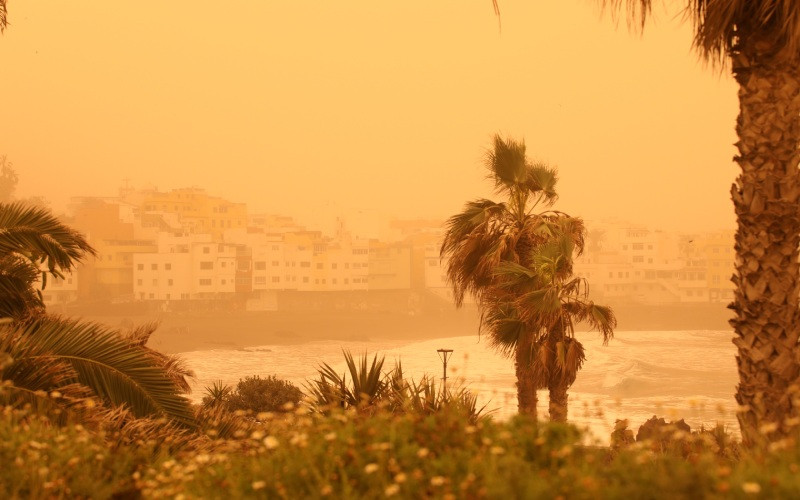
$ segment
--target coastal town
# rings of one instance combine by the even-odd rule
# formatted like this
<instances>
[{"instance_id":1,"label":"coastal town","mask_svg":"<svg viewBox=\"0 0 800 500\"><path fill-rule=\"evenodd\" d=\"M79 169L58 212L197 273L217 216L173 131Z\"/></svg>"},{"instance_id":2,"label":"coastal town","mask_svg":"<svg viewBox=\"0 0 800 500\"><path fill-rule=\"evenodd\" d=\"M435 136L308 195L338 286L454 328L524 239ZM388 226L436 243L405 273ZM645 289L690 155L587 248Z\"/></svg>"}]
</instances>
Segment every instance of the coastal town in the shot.
<instances>
[{"instance_id":1,"label":"coastal town","mask_svg":"<svg viewBox=\"0 0 800 500\"><path fill-rule=\"evenodd\" d=\"M303 306L333 307L354 309L370 307L366 292L411 294L405 302L412 314L420 297L446 304L452 300L439 252L445 221L436 219L386 220L386 239L365 238L348 230L346 219L338 217L331 233L308 229L291 216L253 213L242 203L226 200L197 187L164 191L125 188L115 197L73 197L66 219L89 238L97 253L70 275L47 282L43 300L52 307L79 303L144 303L152 310L184 310L198 304L223 303L245 310L266 311L291 308L293 298L302 297ZM621 305L728 303L732 300L733 231L722 230L699 234L677 234L616 221L587 221L588 234L584 252L576 261L575 274L590 280L594 298Z\"/></svg>"}]
</instances>

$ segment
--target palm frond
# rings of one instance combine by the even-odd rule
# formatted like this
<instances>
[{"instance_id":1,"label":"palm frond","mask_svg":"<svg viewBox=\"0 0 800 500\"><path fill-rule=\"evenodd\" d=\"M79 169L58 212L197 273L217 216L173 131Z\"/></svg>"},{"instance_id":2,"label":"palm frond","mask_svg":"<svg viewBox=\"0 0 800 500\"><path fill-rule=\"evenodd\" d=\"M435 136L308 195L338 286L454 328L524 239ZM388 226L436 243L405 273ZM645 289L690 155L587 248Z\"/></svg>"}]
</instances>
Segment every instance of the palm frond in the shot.
<instances>
[{"instance_id":1,"label":"palm frond","mask_svg":"<svg viewBox=\"0 0 800 500\"><path fill-rule=\"evenodd\" d=\"M557 170L542 163L535 163L528 166L527 179L525 184L528 191L541 195L546 205L552 205L557 200L558 196L556 192L556 186L558 179Z\"/></svg>"},{"instance_id":2,"label":"palm frond","mask_svg":"<svg viewBox=\"0 0 800 500\"><path fill-rule=\"evenodd\" d=\"M34 289L33 285L39 277L40 272L28 259L16 254L8 254L0 257L0 317L20 319L35 310L43 310L44 306L40 292Z\"/></svg>"},{"instance_id":3,"label":"palm frond","mask_svg":"<svg viewBox=\"0 0 800 500\"><path fill-rule=\"evenodd\" d=\"M3 371L4 375L34 371L42 362L67 363L73 372L60 383L79 383L88 388L103 401L112 406L126 405L136 416L163 415L183 425L194 426L193 414L188 400L180 395L182 390L151 354L144 349L132 344L117 332L93 323L50 317L38 317L20 325L3 327L0 331L0 350L8 353L14 360L14 366Z\"/></svg>"},{"instance_id":4,"label":"palm frond","mask_svg":"<svg viewBox=\"0 0 800 500\"><path fill-rule=\"evenodd\" d=\"M48 210L23 204L19 202L12 203L0 203L0 254L18 253L34 259L41 260L52 271L59 269L65 271L70 270L87 255L97 254L83 235L62 223Z\"/></svg>"},{"instance_id":5,"label":"palm frond","mask_svg":"<svg viewBox=\"0 0 800 500\"><path fill-rule=\"evenodd\" d=\"M516 141L512 139L504 139L497 133L493 138L493 148L487 151L485 164L489 172L489 177L494 183L497 191L509 191L523 185L527 182L529 173L527 168L526 149L524 141Z\"/></svg>"},{"instance_id":6,"label":"palm frond","mask_svg":"<svg viewBox=\"0 0 800 500\"><path fill-rule=\"evenodd\" d=\"M8 24L7 17L7 7L6 0L0 0L0 33L3 33ZM496 12L498 12L497 10L496 8Z\"/></svg>"}]
</instances>

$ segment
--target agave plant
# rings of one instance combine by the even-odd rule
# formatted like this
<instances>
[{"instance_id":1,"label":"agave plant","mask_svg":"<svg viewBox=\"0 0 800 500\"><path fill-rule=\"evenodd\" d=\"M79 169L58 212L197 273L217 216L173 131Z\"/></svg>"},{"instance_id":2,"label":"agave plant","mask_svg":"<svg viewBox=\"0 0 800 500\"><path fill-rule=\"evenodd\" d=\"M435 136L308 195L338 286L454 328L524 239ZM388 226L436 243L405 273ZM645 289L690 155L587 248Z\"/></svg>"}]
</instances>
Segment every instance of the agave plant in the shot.
<instances>
[{"instance_id":1,"label":"agave plant","mask_svg":"<svg viewBox=\"0 0 800 500\"><path fill-rule=\"evenodd\" d=\"M340 375L327 363L323 363L318 370L319 378L310 382L306 387L312 398L316 407L325 408L349 408L370 409L383 400L391 393L391 374L382 373L385 358L374 355L370 364L366 353L357 362L349 351L342 350L350 377L349 385L346 372Z\"/></svg>"}]
</instances>

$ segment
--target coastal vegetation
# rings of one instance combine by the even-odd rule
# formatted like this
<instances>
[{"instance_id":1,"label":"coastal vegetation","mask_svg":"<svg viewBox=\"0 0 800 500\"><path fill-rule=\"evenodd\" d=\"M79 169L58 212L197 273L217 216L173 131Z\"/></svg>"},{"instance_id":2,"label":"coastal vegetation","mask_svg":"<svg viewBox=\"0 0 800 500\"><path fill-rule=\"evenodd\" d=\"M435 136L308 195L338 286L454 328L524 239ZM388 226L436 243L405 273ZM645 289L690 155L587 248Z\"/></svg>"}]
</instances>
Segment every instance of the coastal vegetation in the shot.
<instances>
[{"instance_id":1,"label":"coastal vegetation","mask_svg":"<svg viewBox=\"0 0 800 500\"><path fill-rule=\"evenodd\" d=\"M157 326L154 322L124 331L47 314L36 288L46 286L37 269L56 276L93 252L83 239L42 210L0 203L0 243L9 249L11 271L27 269L16 282L9 278L1 301L11 314L0 325L0 462L14 465L0 470L0 497L9 498L92 497L216 497L222 492L236 497L295 498L345 497L458 498L508 497L543 498L646 497L650 498L791 497L800 493L797 471L800 451L795 438L799 421L789 423L793 434L767 448L742 449L724 429L691 431L685 425L652 419L635 435L620 421L608 447L592 440L575 426L542 422L526 411L506 422L495 422L466 387L440 387L431 376L418 381L405 379L401 364L384 370L384 358L345 354L345 373L323 364L301 398L301 390L276 376L243 378L235 389L218 384L210 387L202 405L191 405L185 395L191 374L179 360L146 347ZM583 352L573 335L575 321L588 321L610 338L614 315L587 299L584 281L571 276L571 257L581 242L580 221L554 212L528 238L529 246L519 261L502 260L480 277L493 285L475 290L493 314L504 309L512 316L493 326L496 333L537 328L539 349L527 367L557 395L560 383L565 395L551 406L552 419L566 418L566 391L582 363ZM515 342L494 338L504 349L515 349ZM25 227L59 228L42 235Z\"/></svg>"},{"instance_id":2,"label":"coastal vegetation","mask_svg":"<svg viewBox=\"0 0 800 500\"><path fill-rule=\"evenodd\" d=\"M467 293L475 298L482 313L480 328L488 332L491 345L515 361L519 412L536 417L537 390L547 388L550 394L550 418L565 422L567 414L567 392L585 358L583 347L574 337L574 322L582 320L601 331L605 341L611 338L616 322L612 309L589 302L586 281L572 276L573 255L583 252L585 233L583 221L556 210L548 210L556 200L557 171L544 164L531 162L527 157L525 142L494 136L492 149L487 152L485 164L496 191L506 198L502 202L482 198L468 202L461 212L449 218L440 252L442 260L447 260L447 276L457 306L461 306Z\"/></svg>"}]
</instances>

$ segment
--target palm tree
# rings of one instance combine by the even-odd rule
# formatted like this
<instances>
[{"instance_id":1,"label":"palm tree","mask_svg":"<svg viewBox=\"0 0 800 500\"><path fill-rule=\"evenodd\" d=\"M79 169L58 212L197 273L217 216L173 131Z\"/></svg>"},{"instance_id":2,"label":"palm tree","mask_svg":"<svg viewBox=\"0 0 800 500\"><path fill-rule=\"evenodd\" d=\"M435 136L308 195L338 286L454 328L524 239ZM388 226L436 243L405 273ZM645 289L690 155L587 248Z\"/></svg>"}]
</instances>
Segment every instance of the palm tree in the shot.
<instances>
[{"instance_id":1,"label":"palm tree","mask_svg":"<svg viewBox=\"0 0 800 500\"><path fill-rule=\"evenodd\" d=\"M48 275L61 278L76 267L78 263L88 255L93 256L95 252L83 235L64 224L48 210L18 203L0 203L0 317L21 318L43 308L41 292L34 288L37 279L41 277L43 289L46 285Z\"/></svg>"},{"instance_id":2,"label":"palm tree","mask_svg":"<svg viewBox=\"0 0 800 500\"><path fill-rule=\"evenodd\" d=\"M494 334L491 338L492 345L505 355L513 355L522 335L531 335L533 339L532 362L536 389L549 389L549 412L551 421L566 421L567 415L568 392L585 360L584 347L574 336L576 322L585 322L600 332L605 345L611 338L617 321L610 307L597 305L588 299L589 285L584 279L572 276L572 257L574 246L567 228L563 228L560 236L535 248L529 259L529 267L508 261L501 263L496 272L501 282L491 289L488 310L484 323Z\"/></svg>"},{"instance_id":3,"label":"palm tree","mask_svg":"<svg viewBox=\"0 0 800 500\"><path fill-rule=\"evenodd\" d=\"M800 176L798 172L800 132L800 3L795 0L685 0L687 12L692 19L695 33L694 47L705 60L724 66L729 63L739 88L740 113L737 120L738 154L734 159L742 170L731 190L738 226L735 245L736 262L734 302L729 306L736 313L730 324L735 328L734 344L738 347L737 361L739 376L736 399L741 408L738 417L744 441L749 444L779 440L790 434L792 418L800 416L795 390L800 372L798 345L800 334L798 247L800 243ZM603 4L619 10L625 3L632 18L644 25L653 0L602 0Z\"/></svg>"},{"instance_id":4,"label":"palm tree","mask_svg":"<svg viewBox=\"0 0 800 500\"><path fill-rule=\"evenodd\" d=\"M551 207L557 197L555 190L557 179L555 170L540 163L531 163L526 157L526 144L495 135L493 149L488 152L485 163L497 192L507 198L503 202L481 199L468 202L462 212L449 218L440 252L441 259L447 260L447 277L453 291L456 305L461 306L467 293L476 298L485 319L492 312L491 289L497 282L496 272L502 261L513 262L526 267L531 264L530 257L535 248L551 239L563 229L568 228L568 236L580 254L584 241L584 227L581 220L556 211L533 212L540 207ZM531 356L537 332L527 331L520 333L514 348L514 355L519 409L521 413L536 415L536 388ZM490 335L502 335L487 325Z\"/></svg>"},{"instance_id":5,"label":"palm tree","mask_svg":"<svg viewBox=\"0 0 800 500\"><path fill-rule=\"evenodd\" d=\"M0 204L0 380L11 385L3 386L0 399L7 404L30 404L45 409L53 407L70 409L86 398L96 398L107 407L127 407L134 416L165 416L182 425L195 425L189 401L181 395L189 390L187 379L191 374L179 359L150 349L145 345L157 325L147 324L125 333L112 330L92 323L63 319L45 314L40 291L34 287L40 277L44 288L48 275L63 278L63 273L71 271L84 257L95 253L84 237L60 221L47 210L18 203ZM54 391L59 397L50 397Z\"/></svg>"}]
</instances>

